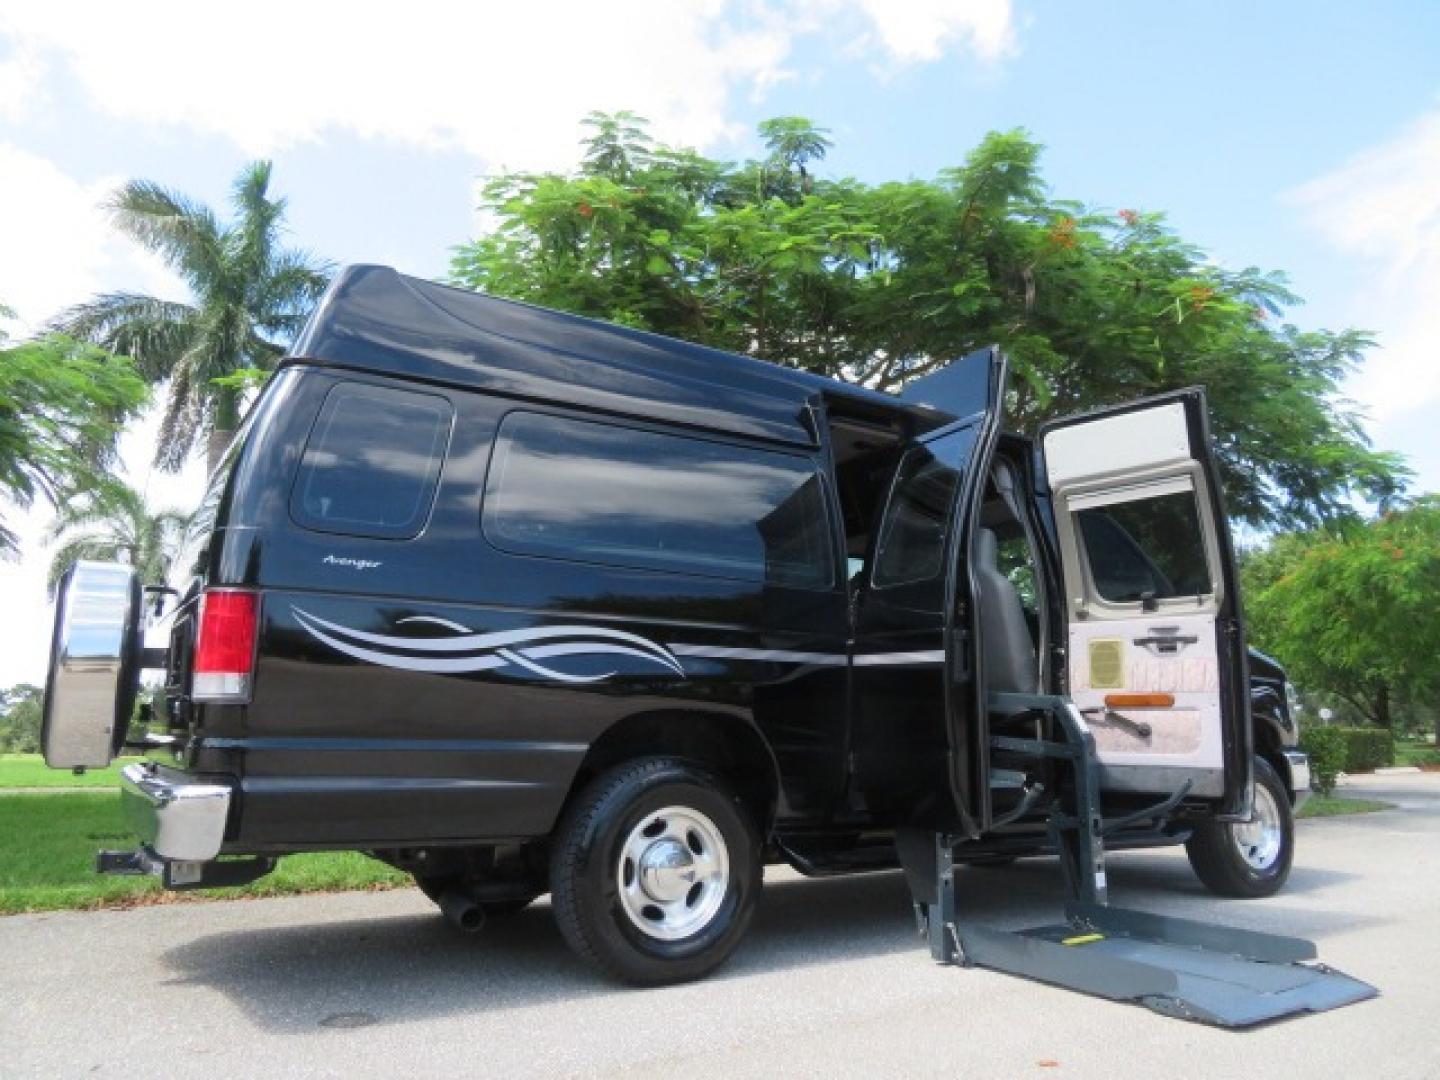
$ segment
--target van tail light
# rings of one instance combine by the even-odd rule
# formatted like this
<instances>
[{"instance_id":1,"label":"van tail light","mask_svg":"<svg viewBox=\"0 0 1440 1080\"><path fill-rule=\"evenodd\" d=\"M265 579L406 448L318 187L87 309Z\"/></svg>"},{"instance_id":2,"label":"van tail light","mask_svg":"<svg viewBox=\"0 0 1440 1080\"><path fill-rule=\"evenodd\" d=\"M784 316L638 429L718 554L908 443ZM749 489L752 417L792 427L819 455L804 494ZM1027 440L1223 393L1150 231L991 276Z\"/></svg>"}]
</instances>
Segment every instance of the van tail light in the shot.
<instances>
[{"instance_id":1,"label":"van tail light","mask_svg":"<svg viewBox=\"0 0 1440 1080\"><path fill-rule=\"evenodd\" d=\"M251 691L258 617L259 599L256 592L234 589L210 589L202 593L199 604L198 626L193 665L192 698L199 702L238 703L248 702Z\"/></svg>"}]
</instances>

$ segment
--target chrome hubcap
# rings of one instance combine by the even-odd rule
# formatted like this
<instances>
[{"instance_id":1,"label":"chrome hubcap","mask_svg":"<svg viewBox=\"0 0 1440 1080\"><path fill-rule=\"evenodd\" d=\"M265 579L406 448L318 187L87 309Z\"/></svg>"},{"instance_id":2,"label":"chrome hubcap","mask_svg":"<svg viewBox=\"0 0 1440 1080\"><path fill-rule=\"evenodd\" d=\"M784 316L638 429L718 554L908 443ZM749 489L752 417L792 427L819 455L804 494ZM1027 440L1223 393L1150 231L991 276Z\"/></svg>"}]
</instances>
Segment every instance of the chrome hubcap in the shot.
<instances>
[{"instance_id":1,"label":"chrome hubcap","mask_svg":"<svg viewBox=\"0 0 1440 1080\"><path fill-rule=\"evenodd\" d=\"M617 868L621 907L632 924L648 936L668 941L689 937L707 927L723 903L729 880L728 852L720 829L705 815L691 808L672 806L650 813L633 827L622 846Z\"/></svg>"},{"instance_id":2,"label":"chrome hubcap","mask_svg":"<svg viewBox=\"0 0 1440 1080\"><path fill-rule=\"evenodd\" d=\"M1257 784L1254 789L1254 814L1250 822L1232 827L1232 837L1241 856L1250 867L1258 871L1267 871L1273 867L1280 855L1282 844L1281 814L1272 794L1267 787Z\"/></svg>"}]
</instances>

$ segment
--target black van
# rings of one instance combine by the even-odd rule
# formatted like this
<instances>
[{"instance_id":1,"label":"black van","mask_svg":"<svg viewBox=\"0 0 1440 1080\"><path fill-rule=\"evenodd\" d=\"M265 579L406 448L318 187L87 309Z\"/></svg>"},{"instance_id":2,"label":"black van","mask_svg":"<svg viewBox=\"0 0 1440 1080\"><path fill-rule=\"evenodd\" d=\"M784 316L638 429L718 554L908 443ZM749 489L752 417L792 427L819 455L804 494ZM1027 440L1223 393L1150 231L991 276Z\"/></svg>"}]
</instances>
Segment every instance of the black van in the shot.
<instances>
[{"instance_id":1,"label":"black van","mask_svg":"<svg viewBox=\"0 0 1440 1080\"><path fill-rule=\"evenodd\" d=\"M721 962L743 934L769 861L817 874L895 866L897 829L927 827L960 838L957 859L989 863L1052 850L1044 760L1018 754L1038 719L1003 704L1019 695L1067 695L1093 735L1110 848L1187 842L1199 876L1222 893L1265 896L1284 882L1293 852L1292 803L1310 787L1280 672L1251 691L1232 553L1199 389L1055 422L1034 441L1002 431L1006 363L991 349L959 361L895 397L711 349L358 266L341 273L214 472L183 552L169 649L143 650L141 591L128 567L81 563L62 587L46 706L44 750L53 767L103 767L123 748L141 668L166 671L147 745L167 744L174 762L126 766L123 799L142 844L137 852L102 853L102 870L157 873L177 889L251 881L287 852L355 848L407 871L459 927L470 928L548 892L566 941L615 976L652 984L697 976Z\"/></svg>"}]
</instances>

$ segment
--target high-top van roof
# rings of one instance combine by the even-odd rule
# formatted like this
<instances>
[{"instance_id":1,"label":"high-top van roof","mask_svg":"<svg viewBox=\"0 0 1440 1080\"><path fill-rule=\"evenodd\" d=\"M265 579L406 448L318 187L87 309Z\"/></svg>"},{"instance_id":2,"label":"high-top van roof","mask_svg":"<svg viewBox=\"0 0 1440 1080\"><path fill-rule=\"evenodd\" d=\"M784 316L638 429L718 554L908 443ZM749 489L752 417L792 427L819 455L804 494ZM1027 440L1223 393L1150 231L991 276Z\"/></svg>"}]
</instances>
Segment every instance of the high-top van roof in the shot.
<instances>
[{"instance_id":1,"label":"high-top van roof","mask_svg":"<svg viewBox=\"0 0 1440 1080\"><path fill-rule=\"evenodd\" d=\"M914 435L954 420L945 412L832 379L658 335L405 276L387 267L355 264L338 274L285 362L305 361L474 388L519 398L559 402L808 446L818 443L812 409L823 397L829 409L890 425Z\"/></svg>"}]
</instances>

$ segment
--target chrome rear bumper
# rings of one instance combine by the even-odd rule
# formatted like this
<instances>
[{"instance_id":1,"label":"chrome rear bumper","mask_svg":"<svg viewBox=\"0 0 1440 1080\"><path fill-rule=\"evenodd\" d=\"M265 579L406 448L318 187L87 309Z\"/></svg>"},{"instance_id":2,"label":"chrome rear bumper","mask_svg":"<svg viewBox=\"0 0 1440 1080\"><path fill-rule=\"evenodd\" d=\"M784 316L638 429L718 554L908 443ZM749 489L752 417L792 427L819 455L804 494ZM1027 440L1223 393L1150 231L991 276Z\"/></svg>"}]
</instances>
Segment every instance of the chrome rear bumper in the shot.
<instances>
[{"instance_id":1,"label":"chrome rear bumper","mask_svg":"<svg viewBox=\"0 0 1440 1080\"><path fill-rule=\"evenodd\" d=\"M233 791L227 783L199 782L189 774L147 762L127 765L121 771L122 803L127 820L147 848L163 860L204 861L214 859L221 850Z\"/></svg>"}]
</instances>

